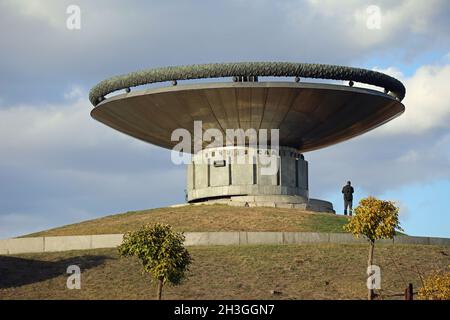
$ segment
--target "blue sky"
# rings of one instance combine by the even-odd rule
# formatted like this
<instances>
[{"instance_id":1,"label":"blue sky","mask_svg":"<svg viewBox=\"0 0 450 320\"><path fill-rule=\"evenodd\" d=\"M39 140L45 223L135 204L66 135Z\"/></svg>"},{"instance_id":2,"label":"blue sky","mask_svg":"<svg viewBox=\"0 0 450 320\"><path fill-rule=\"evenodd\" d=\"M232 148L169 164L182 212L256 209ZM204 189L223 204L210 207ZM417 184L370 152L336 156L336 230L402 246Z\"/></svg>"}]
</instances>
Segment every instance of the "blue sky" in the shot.
<instances>
[{"instance_id":1,"label":"blue sky","mask_svg":"<svg viewBox=\"0 0 450 320\"><path fill-rule=\"evenodd\" d=\"M119 212L163 206L184 201L185 168L171 164L169 151L146 144L114 131L90 118L91 106L87 98L89 89L104 78L145 68L197 63L241 61L283 61L340 64L379 70L397 77L406 85L405 114L384 126L362 136L328 148L304 154L310 165L310 193L312 197L332 200L338 213L342 211L340 188L349 179L355 186L357 199L369 195L397 201L401 209L401 221L408 234L450 237L450 89L450 3L444 0L416 1L331 1L246 1L242 0L216 1L174 1L0 0L0 148L0 239ZM81 8L81 30L66 29L66 9L72 3ZM368 29L368 5L377 5L380 10L380 29Z\"/></svg>"},{"instance_id":2,"label":"blue sky","mask_svg":"<svg viewBox=\"0 0 450 320\"><path fill-rule=\"evenodd\" d=\"M448 180L436 180L432 182L424 184L412 184L384 192L376 195L383 199L394 199L400 208L400 214L402 227L408 234L420 236L425 236L448 237L449 231L450 220L447 214L450 203L449 197L450 183ZM335 193L328 195L327 199L333 202L337 209L341 208L341 196ZM357 189L355 195L357 199L371 195L364 190Z\"/></svg>"}]
</instances>

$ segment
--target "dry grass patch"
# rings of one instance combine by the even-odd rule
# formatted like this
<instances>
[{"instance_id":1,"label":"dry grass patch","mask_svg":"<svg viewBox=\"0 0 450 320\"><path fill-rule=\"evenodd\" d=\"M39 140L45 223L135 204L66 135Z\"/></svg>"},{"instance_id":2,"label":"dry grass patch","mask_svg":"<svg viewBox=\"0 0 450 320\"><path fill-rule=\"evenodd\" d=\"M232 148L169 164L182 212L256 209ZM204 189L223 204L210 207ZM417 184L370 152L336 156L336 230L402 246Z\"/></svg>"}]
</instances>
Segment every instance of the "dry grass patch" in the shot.
<instances>
[{"instance_id":1,"label":"dry grass patch","mask_svg":"<svg viewBox=\"0 0 450 320\"><path fill-rule=\"evenodd\" d=\"M167 287L163 293L163 299L366 299L365 276L368 245L306 244L304 245L281 245L192 247L188 248L194 259L187 281L178 287ZM150 284L148 275L142 275L138 261L134 259L119 259L116 250L112 249L8 256L0 256L0 298L5 299L154 299L156 289ZM437 246L398 245L394 246L377 246L375 252L375 263L382 268L382 299L396 299L401 298L392 294L400 294L410 281L416 289L421 285L417 270L424 274L433 269L445 268L450 262L450 254L449 247ZM69 264L79 264L82 270L82 290L66 290L66 269ZM271 295L270 290L281 291L280 295Z\"/></svg>"},{"instance_id":2,"label":"dry grass patch","mask_svg":"<svg viewBox=\"0 0 450 320\"><path fill-rule=\"evenodd\" d=\"M297 209L288 209L261 207L257 208L235 207L223 205L194 205L174 208L170 207L130 212L112 215L101 218L64 226L31 234L26 236L46 236L124 233L131 230L135 230L145 223L154 223L158 222L170 224L175 230L188 232L197 231L287 231L320 232L343 232L342 226L348 221L345 217L327 213L314 213Z\"/></svg>"}]
</instances>

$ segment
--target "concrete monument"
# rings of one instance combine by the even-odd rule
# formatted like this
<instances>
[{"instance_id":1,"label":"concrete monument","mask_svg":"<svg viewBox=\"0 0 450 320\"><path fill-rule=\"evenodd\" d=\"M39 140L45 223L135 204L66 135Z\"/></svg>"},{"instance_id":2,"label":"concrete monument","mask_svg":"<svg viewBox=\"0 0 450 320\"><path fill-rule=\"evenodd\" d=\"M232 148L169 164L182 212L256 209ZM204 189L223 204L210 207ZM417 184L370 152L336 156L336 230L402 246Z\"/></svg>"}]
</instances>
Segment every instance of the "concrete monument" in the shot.
<instances>
[{"instance_id":1,"label":"concrete monument","mask_svg":"<svg viewBox=\"0 0 450 320\"><path fill-rule=\"evenodd\" d=\"M176 147L179 142L171 137L174 131L181 128L192 134L192 144L201 146L188 152L193 154L187 170L187 201L193 203L226 203L232 205L291 207L317 211L334 212L331 202L309 198L308 163L305 159L303 153L341 142L371 130L389 121L403 113L405 108L401 101L406 93L402 82L382 73L363 69L329 65L274 62L245 62L236 63L208 64L152 69L114 77L100 82L90 91L90 100L94 106L90 116L106 125L141 140L169 149ZM242 140L229 138L225 132L238 129L243 131L267 129L272 130L278 129L276 147L272 135L268 136L267 145L255 144L246 137ZM203 131L213 129L224 134L227 143L221 146L212 146L210 141L195 139L195 124L199 121ZM258 156L264 154L276 158L277 170L267 175L263 171L266 163L262 163ZM131 87L148 85L162 82L171 82L170 86L143 88L132 92ZM336 80L338 84L306 82L306 78ZM373 89L354 87L355 82L373 85ZM215 82L192 80L207 79L224 79ZM247 159L243 162L236 161L238 155ZM126 92L114 94L118 89ZM274 82L274 77L284 77Z\"/></svg>"}]
</instances>

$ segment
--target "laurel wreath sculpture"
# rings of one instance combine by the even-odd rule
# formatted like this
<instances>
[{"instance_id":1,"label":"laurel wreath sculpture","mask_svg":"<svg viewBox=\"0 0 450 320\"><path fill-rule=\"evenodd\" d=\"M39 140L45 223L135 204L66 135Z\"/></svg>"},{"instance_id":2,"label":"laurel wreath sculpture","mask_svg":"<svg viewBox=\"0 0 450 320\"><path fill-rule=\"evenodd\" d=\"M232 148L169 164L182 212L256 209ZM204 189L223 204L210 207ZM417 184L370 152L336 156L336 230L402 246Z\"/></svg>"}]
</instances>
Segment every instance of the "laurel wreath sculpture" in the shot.
<instances>
[{"instance_id":1,"label":"laurel wreath sculpture","mask_svg":"<svg viewBox=\"0 0 450 320\"><path fill-rule=\"evenodd\" d=\"M359 82L384 88L386 93L390 92L394 97L401 101L404 98L406 90L403 84L398 80L380 72L365 69L333 65L300 63L278 62L242 62L238 63L223 63L201 64L182 66L174 66L144 70L130 73L125 75L116 76L102 81L92 88L89 94L89 99L94 106L105 99L106 95L115 91L125 89L128 93L131 87L160 82L182 80L243 76L303 77L307 78L337 80L351 81L351 85L355 82Z\"/></svg>"}]
</instances>

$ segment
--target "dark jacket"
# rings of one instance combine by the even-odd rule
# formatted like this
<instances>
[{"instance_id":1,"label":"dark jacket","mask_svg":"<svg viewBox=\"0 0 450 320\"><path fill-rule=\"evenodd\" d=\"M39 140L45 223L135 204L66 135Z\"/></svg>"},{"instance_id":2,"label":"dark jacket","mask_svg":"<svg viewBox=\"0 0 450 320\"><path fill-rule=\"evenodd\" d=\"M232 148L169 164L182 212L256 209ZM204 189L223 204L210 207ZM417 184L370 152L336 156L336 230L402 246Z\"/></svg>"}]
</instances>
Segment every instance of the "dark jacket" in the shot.
<instances>
[{"instance_id":1,"label":"dark jacket","mask_svg":"<svg viewBox=\"0 0 450 320\"><path fill-rule=\"evenodd\" d=\"M350 201L353 200L353 195L354 191L353 187L349 185L345 185L342 190L343 196L344 196L344 200Z\"/></svg>"}]
</instances>

